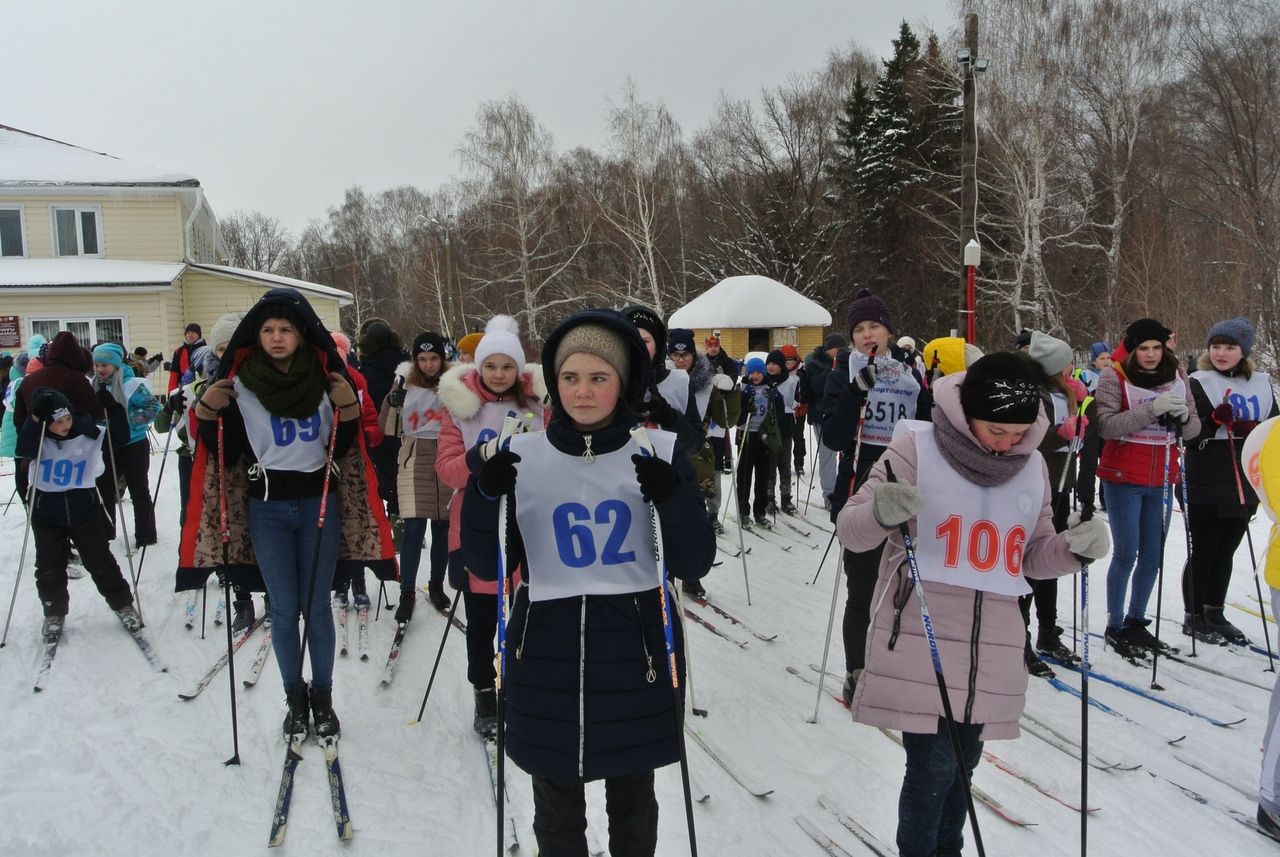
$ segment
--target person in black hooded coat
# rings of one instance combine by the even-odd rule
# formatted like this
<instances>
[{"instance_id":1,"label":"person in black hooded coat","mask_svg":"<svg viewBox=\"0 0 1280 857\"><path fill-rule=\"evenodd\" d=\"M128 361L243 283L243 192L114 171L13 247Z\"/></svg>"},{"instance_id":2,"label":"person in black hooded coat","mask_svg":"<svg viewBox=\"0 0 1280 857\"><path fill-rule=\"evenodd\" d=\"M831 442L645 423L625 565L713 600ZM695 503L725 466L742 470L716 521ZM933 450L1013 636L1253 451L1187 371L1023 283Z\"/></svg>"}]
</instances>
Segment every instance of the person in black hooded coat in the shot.
<instances>
[{"instance_id":1,"label":"person in black hooded coat","mask_svg":"<svg viewBox=\"0 0 1280 857\"><path fill-rule=\"evenodd\" d=\"M677 439L669 432L650 433L658 455L646 457L631 437L648 384L648 354L634 327L613 311L588 309L566 320L547 338L541 360L554 411L546 431L515 436L507 449L494 452L467 485L461 524L462 551L468 567L481 579L496 580L499 574L498 497L509 495L506 554L508 571L520 564L524 578L513 599L504 676L507 751L512 761L533 776L535 811L534 828L543 857L586 854L584 782L606 780L611 855L651 856L656 850L658 808L653 789L654 769L679 760L684 700L677 709L664 658L664 628L647 500L656 504L669 574L684 580L704 577L714 559L715 543L692 468ZM683 636L679 622L673 622L674 658L684 688ZM673 594L667 587L668 615Z\"/></svg>"},{"instance_id":2,"label":"person in black hooded coat","mask_svg":"<svg viewBox=\"0 0 1280 857\"><path fill-rule=\"evenodd\" d=\"M374 318L362 323L356 343L360 361L359 365L368 385L368 390L375 412L380 412L384 400L395 384L395 374L398 366L413 359L404 348L400 337L384 319ZM385 503L389 515L399 516L397 485L398 461L400 442L398 437L386 436L382 442L368 451L378 478L379 494Z\"/></svg>"}]
</instances>

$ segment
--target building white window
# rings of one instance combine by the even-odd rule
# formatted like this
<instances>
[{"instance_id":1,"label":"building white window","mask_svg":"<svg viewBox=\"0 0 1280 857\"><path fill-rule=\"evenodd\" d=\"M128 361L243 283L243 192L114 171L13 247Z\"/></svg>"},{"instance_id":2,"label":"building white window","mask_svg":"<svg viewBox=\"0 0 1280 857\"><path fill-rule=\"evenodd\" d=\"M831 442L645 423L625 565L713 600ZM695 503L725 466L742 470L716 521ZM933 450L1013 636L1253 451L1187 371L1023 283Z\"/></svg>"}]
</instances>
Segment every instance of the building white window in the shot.
<instances>
[{"instance_id":1,"label":"building white window","mask_svg":"<svg viewBox=\"0 0 1280 857\"><path fill-rule=\"evenodd\" d=\"M0 257L20 257L25 256L25 231L23 227L24 214L22 205L0 205Z\"/></svg>"},{"instance_id":2,"label":"building white window","mask_svg":"<svg viewBox=\"0 0 1280 857\"><path fill-rule=\"evenodd\" d=\"M102 256L102 232L100 207L95 206L52 206L51 213L53 222L54 250L56 256Z\"/></svg>"},{"instance_id":3,"label":"building white window","mask_svg":"<svg viewBox=\"0 0 1280 857\"><path fill-rule=\"evenodd\" d=\"M30 322L31 327L30 334L40 334L49 342L62 330L71 331L81 345L88 348L100 342L113 341L125 344L127 331L126 318L118 316L95 317L33 318Z\"/></svg>"}]
</instances>

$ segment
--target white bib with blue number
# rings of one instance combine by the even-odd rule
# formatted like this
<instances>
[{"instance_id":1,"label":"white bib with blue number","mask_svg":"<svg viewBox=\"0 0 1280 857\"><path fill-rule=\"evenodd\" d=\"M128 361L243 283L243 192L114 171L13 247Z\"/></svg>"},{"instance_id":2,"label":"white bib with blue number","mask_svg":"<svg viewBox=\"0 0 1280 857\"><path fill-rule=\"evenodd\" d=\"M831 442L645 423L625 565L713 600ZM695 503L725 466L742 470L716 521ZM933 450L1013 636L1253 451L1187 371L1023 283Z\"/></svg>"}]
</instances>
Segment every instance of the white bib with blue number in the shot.
<instances>
[{"instance_id":1,"label":"white bib with blue number","mask_svg":"<svg viewBox=\"0 0 1280 857\"><path fill-rule=\"evenodd\" d=\"M917 488L925 503L917 516L916 555L922 579L1016 597L1032 592L1021 571L1025 545L1036 525L1044 498L1045 484L1042 457L1034 450L1020 472L1003 484L983 488L965 479L946 462L938 448L931 423L910 420L902 425L915 434L917 457Z\"/></svg>"},{"instance_id":2,"label":"white bib with blue number","mask_svg":"<svg viewBox=\"0 0 1280 857\"><path fill-rule=\"evenodd\" d=\"M83 435L71 439L61 440L46 432L40 459L31 461L29 468L29 479L39 493L60 493L76 489L91 488L106 469L102 453L102 446L106 431L93 438Z\"/></svg>"},{"instance_id":3,"label":"white bib with blue number","mask_svg":"<svg viewBox=\"0 0 1280 857\"><path fill-rule=\"evenodd\" d=\"M323 468L327 459L328 443L334 416L332 405L327 395L321 397L320 405L316 413L305 419L284 418L271 414L237 376L234 381L239 409L244 422L249 443L260 465L267 470L302 472L312 472Z\"/></svg>"},{"instance_id":4,"label":"white bib with blue number","mask_svg":"<svg viewBox=\"0 0 1280 857\"><path fill-rule=\"evenodd\" d=\"M1216 406L1226 401L1232 406L1233 419L1260 422L1268 418L1273 404L1273 395L1268 376L1264 373L1255 371L1247 381L1243 377L1229 378L1214 370L1200 370L1190 376L1198 381L1211 405ZM1226 426L1219 426L1215 435L1215 439L1227 439Z\"/></svg>"},{"instance_id":5,"label":"white bib with blue number","mask_svg":"<svg viewBox=\"0 0 1280 857\"><path fill-rule=\"evenodd\" d=\"M532 403L522 410L515 400L484 402L475 415L465 420L455 420L463 439L465 449L469 450L498 436L506 416L518 417L523 427L525 414L530 413L534 415L532 423L528 428L532 431L542 431L542 407Z\"/></svg>"},{"instance_id":6,"label":"white bib with blue number","mask_svg":"<svg viewBox=\"0 0 1280 857\"><path fill-rule=\"evenodd\" d=\"M643 499L631 457L642 450L633 440L617 451L596 455L590 464L578 455L568 455L555 449L544 432L514 436L510 448L521 456L515 490L517 522L524 544L532 602L584 595L618 595L656 588L658 579L649 506ZM671 462L676 435L666 431L649 430L648 434L658 456Z\"/></svg>"},{"instance_id":7,"label":"white bib with blue number","mask_svg":"<svg viewBox=\"0 0 1280 857\"><path fill-rule=\"evenodd\" d=\"M867 395L865 417L861 431L861 443L887 447L893 438L895 424L900 420L911 420L915 418L920 385L908 366L888 356L875 358L876 384ZM868 364L868 356L856 351L849 356L850 383L854 383L858 372Z\"/></svg>"},{"instance_id":8,"label":"white bib with blue number","mask_svg":"<svg viewBox=\"0 0 1280 857\"><path fill-rule=\"evenodd\" d=\"M667 403L679 414L685 414L688 406L690 385L690 379L688 374L685 370L677 369L670 369L668 374L657 386L659 392Z\"/></svg>"}]
</instances>

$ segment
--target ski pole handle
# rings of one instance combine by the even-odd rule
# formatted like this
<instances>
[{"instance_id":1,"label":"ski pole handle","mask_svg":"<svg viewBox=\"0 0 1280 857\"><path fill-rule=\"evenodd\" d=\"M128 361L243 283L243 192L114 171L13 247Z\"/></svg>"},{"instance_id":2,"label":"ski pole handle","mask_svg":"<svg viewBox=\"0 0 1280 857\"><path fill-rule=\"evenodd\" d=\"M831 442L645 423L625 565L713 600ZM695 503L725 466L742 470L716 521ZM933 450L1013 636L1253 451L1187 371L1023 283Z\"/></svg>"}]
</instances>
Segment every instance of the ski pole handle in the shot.
<instances>
[{"instance_id":1,"label":"ski pole handle","mask_svg":"<svg viewBox=\"0 0 1280 857\"><path fill-rule=\"evenodd\" d=\"M659 605L663 623L664 638L668 667L673 690L679 689L679 680L670 609L670 604L667 598L665 550L661 536L658 513L655 504L648 502L650 513L658 579ZM654 456L656 452L645 427L641 423L630 430L631 438L640 446L643 453L648 456Z\"/></svg>"}]
</instances>

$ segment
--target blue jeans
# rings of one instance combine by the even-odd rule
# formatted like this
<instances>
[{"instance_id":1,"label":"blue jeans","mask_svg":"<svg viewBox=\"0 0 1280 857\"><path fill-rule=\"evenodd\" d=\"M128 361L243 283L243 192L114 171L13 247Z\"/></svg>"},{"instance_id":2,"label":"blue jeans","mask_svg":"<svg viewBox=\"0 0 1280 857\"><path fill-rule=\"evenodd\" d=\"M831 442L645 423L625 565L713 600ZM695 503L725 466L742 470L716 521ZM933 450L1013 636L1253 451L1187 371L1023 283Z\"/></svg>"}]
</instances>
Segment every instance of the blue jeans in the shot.
<instances>
[{"instance_id":1,"label":"blue jeans","mask_svg":"<svg viewBox=\"0 0 1280 857\"><path fill-rule=\"evenodd\" d=\"M1108 516L1113 545L1111 562L1107 574L1107 607L1109 627L1120 628L1129 620L1144 621L1148 602L1162 561L1163 547L1163 531L1168 521L1162 488L1108 482L1106 487ZM1125 614L1125 597L1132 573L1133 583L1128 610Z\"/></svg>"},{"instance_id":2,"label":"blue jeans","mask_svg":"<svg viewBox=\"0 0 1280 857\"><path fill-rule=\"evenodd\" d=\"M341 533L340 518L336 492L330 492L313 581L312 573L316 545L320 497L291 500L263 500L249 498L249 533L269 597L273 640L276 658L286 691L292 691L300 685L301 637L298 624L308 592L312 595L306 623L313 687L331 689L335 642L335 634L329 596L337 560Z\"/></svg>"},{"instance_id":3,"label":"blue jeans","mask_svg":"<svg viewBox=\"0 0 1280 857\"><path fill-rule=\"evenodd\" d=\"M963 831L967 810L963 782L957 769L956 756L945 719L939 718L937 732L933 734L903 732L902 738L906 754L906 770L899 801L899 821L897 831L897 844L900 857L960 857L964 842ZM979 738L982 724L957 724L963 758L970 776L980 760L983 744Z\"/></svg>"},{"instance_id":4,"label":"blue jeans","mask_svg":"<svg viewBox=\"0 0 1280 857\"><path fill-rule=\"evenodd\" d=\"M414 590L421 557L423 540L429 524L431 533L430 556L430 583L439 584L443 581L448 558L448 520L438 520L422 518L405 518L403 531L400 563L401 585L401 592L410 592Z\"/></svg>"}]
</instances>

